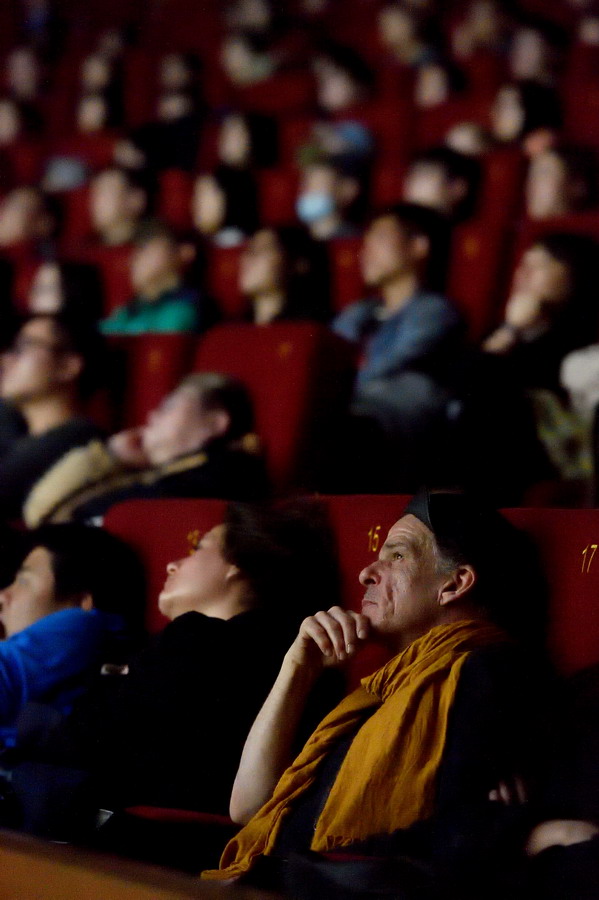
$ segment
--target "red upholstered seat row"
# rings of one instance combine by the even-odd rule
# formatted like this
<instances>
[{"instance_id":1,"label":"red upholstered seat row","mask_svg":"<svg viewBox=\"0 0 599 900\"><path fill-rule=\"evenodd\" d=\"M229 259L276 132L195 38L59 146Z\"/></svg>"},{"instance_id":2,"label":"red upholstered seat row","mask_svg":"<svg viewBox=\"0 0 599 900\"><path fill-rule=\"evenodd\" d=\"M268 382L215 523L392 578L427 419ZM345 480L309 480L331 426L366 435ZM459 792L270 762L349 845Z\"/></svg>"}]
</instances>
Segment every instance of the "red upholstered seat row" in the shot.
<instances>
[{"instance_id":1,"label":"red upholstered seat row","mask_svg":"<svg viewBox=\"0 0 599 900\"><path fill-rule=\"evenodd\" d=\"M536 543L548 582L550 595L549 641L552 658L561 672L569 674L599 661L599 509L578 510L521 508L506 511L508 519L532 535ZM148 626L153 630L159 629L165 621L157 611L156 600L164 579L166 563L190 552L194 539L222 519L224 502L212 500L159 500L155 501L132 501L112 507L106 518L105 527L131 542L140 552L148 571ZM358 581L359 571L377 554L391 524L401 515L407 498L393 495L361 496L321 497L327 506L332 527L336 536L345 602L349 608L359 609L363 589ZM352 664L351 681L376 664L376 654L370 651ZM509 560L498 559L497 565L511 565Z\"/></svg>"}]
</instances>

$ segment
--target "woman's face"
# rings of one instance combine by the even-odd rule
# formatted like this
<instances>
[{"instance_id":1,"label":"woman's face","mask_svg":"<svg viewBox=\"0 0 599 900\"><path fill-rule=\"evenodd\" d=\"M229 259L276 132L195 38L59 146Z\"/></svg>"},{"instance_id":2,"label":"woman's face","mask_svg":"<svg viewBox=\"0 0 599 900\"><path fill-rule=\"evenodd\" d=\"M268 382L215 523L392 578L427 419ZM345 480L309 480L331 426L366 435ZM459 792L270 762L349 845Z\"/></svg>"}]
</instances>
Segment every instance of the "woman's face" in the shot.
<instances>
[{"instance_id":1,"label":"woman's face","mask_svg":"<svg viewBox=\"0 0 599 900\"><path fill-rule=\"evenodd\" d=\"M239 285L241 292L247 296L254 296L265 293L282 290L284 283L284 257L275 232L269 229L261 229L249 241L240 258Z\"/></svg>"},{"instance_id":2,"label":"woman's face","mask_svg":"<svg viewBox=\"0 0 599 900\"><path fill-rule=\"evenodd\" d=\"M192 217L194 225L201 234L210 235L217 233L223 226L226 213L226 200L225 195L215 178L211 175L203 175L196 180L192 198Z\"/></svg>"},{"instance_id":3,"label":"woman's face","mask_svg":"<svg viewBox=\"0 0 599 900\"><path fill-rule=\"evenodd\" d=\"M28 299L28 310L33 313L55 313L61 310L64 300L62 289L61 276L59 266L53 263L45 263L38 267L30 287Z\"/></svg>"},{"instance_id":4,"label":"woman's face","mask_svg":"<svg viewBox=\"0 0 599 900\"><path fill-rule=\"evenodd\" d=\"M197 547L190 555L167 565L167 577L159 597L159 607L162 613L172 620L186 612L195 611L210 615L217 615L219 603L227 593L230 579L237 573L236 567L227 561L224 556L225 525L221 524L216 526L204 534Z\"/></svg>"},{"instance_id":5,"label":"woman's face","mask_svg":"<svg viewBox=\"0 0 599 900\"><path fill-rule=\"evenodd\" d=\"M514 275L512 293L526 294L547 302L559 304L565 301L571 288L569 267L554 257L542 244L535 244L524 253Z\"/></svg>"},{"instance_id":6,"label":"woman's face","mask_svg":"<svg viewBox=\"0 0 599 900\"><path fill-rule=\"evenodd\" d=\"M491 110L491 125L493 134L499 141L511 141L516 139L521 132L524 124L524 111L518 89L509 84L499 89Z\"/></svg>"},{"instance_id":7,"label":"woman's face","mask_svg":"<svg viewBox=\"0 0 599 900\"><path fill-rule=\"evenodd\" d=\"M249 165L251 153L251 139L247 124L241 115L233 114L226 117L221 124L218 137L218 157L224 164L241 168Z\"/></svg>"}]
</instances>

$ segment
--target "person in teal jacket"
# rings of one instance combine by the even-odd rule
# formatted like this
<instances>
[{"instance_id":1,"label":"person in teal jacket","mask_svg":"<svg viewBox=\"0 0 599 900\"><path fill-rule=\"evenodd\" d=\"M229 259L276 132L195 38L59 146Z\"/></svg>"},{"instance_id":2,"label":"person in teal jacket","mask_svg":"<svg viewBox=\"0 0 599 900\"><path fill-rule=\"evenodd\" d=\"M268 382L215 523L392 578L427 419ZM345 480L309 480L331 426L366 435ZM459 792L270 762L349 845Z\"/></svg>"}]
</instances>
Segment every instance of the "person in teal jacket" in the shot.
<instances>
[{"instance_id":1,"label":"person in teal jacket","mask_svg":"<svg viewBox=\"0 0 599 900\"><path fill-rule=\"evenodd\" d=\"M173 232L161 223L151 222L146 225L138 237L131 260L130 276L135 295L131 301L117 309L99 324L103 334L116 335L179 332L203 332L216 318L211 304L194 289L185 285L183 281L183 271L186 260L184 249L180 247Z\"/></svg>"}]
</instances>

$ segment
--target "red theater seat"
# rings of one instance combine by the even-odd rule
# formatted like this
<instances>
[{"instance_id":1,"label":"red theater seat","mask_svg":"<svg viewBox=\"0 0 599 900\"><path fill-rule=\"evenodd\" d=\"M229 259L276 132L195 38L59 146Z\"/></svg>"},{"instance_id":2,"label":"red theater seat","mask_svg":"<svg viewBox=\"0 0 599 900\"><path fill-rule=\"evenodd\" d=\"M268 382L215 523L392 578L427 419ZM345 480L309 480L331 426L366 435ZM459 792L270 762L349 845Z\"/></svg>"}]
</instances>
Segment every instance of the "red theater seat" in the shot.
<instances>
[{"instance_id":1,"label":"red theater seat","mask_svg":"<svg viewBox=\"0 0 599 900\"><path fill-rule=\"evenodd\" d=\"M284 225L295 221L295 204L298 191L298 172L292 168L286 169L274 169L261 171L257 176L259 197L260 221L265 225Z\"/></svg>"},{"instance_id":2,"label":"red theater seat","mask_svg":"<svg viewBox=\"0 0 599 900\"><path fill-rule=\"evenodd\" d=\"M255 405L257 431L263 442L270 473L276 486L280 488L310 484L313 471L317 468L339 412L345 406L353 377L353 355L347 344L321 325L305 322L295 322L256 326L247 323L216 326L201 339L193 369L221 371L240 378L249 388Z\"/></svg>"},{"instance_id":3,"label":"red theater seat","mask_svg":"<svg viewBox=\"0 0 599 900\"><path fill-rule=\"evenodd\" d=\"M118 246L106 246L96 245L88 249L85 253L86 260L98 267L102 276L104 295L104 311L107 316L117 308L125 304L131 299L133 291L130 279L130 261L134 245L126 244Z\"/></svg>"},{"instance_id":4,"label":"red theater seat","mask_svg":"<svg viewBox=\"0 0 599 900\"><path fill-rule=\"evenodd\" d=\"M201 535L221 521L225 505L223 501L211 499L195 499L177 500L135 500L117 504L108 511L104 521L104 528L128 542L139 554L146 572L146 626L152 634L162 629L168 620L159 612L157 600L166 576L166 567L168 563L182 558L190 553Z\"/></svg>"},{"instance_id":5,"label":"red theater seat","mask_svg":"<svg viewBox=\"0 0 599 900\"><path fill-rule=\"evenodd\" d=\"M193 177L188 173L178 169L169 169L160 174L159 183L158 214L171 226L176 229L186 230L192 227L190 204L193 186Z\"/></svg>"},{"instance_id":6,"label":"red theater seat","mask_svg":"<svg viewBox=\"0 0 599 900\"><path fill-rule=\"evenodd\" d=\"M196 343L194 334L155 334L128 336L114 336L109 339L114 355L113 374L115 383L114 392L116 396L115 404L120 410L119 420L127 427L142 424L150 410L156 407L165 395L173 390L189 369Z\"/></svg>"},{"instance_id":7,"label":"red theater seat","mask_svg":"<svg viewBox=\"0 0 599 900\"><path fill-rule=\"evenodd\" d=\"M327 248L329 256L332 306L336 313L349 304L361 299L364 290L360 265L360 250L363 238L357 236L348 238L339 238L329 242Z\"/></svg>"},{"instance_id":8,"label":"red theater seat","mask_svg":"<svg viewBox=\"0 0 599 900\"><path fill-rule=\"evenodd\" d=\"M216 300L219 309L224 318L237 319L242 318L246 307L246 301L239 291L238 284L239 257L243 247L227 247L207 246L206 251L206 282L208 293Z\"/></svg>"}]
</instances>

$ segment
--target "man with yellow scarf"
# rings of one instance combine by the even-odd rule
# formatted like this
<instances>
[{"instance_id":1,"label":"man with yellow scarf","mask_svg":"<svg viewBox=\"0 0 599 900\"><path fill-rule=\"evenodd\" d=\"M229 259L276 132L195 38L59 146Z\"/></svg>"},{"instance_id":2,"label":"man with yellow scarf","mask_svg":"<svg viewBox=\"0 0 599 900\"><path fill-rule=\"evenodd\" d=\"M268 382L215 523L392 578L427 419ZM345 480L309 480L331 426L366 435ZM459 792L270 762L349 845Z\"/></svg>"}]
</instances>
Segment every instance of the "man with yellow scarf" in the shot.
<instances>
[{"instance_id":1,"label":"man with yellow scarf","mask_svg":"<svg viewBox=\"0 0 599 900\"><path fill-rule=\"evenodd\" d=\"M248 737L232 793L230 813L244 827L226 847L219 870L204 872L203 878L248 883L289 890L289 871L303 886L299 896L337 897L389 895L389 877L400 898L431 896L465 896L462 879L506 833L499 804L491 802L499 784L523 775L531 745L532 714L525 700L527 680L515 642L506 629L515 610L521 632L533 613L534 597L529 592L527 607L515 608L522 598L516 587L532 588L524 568L519 568L526 548L525 538L495 511L485 510L460 492L420 492L389 531L378 558L359 573L365 590L361 614L335 607L306 619L285 658L278 677ZM322 668L345 662L368 639L385 643L391 656L387 662L348 696L323 720L291 765L293 742L306 700ZM355 853L394 859L391 873L379 863L356 862Z\"/></svg>"}]
</instances>

